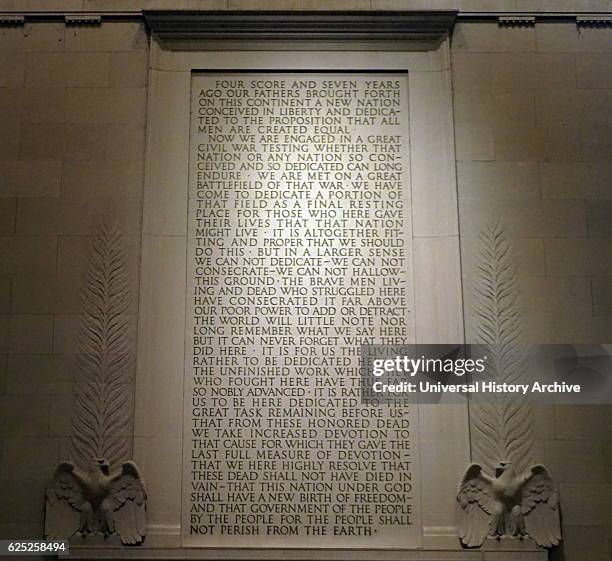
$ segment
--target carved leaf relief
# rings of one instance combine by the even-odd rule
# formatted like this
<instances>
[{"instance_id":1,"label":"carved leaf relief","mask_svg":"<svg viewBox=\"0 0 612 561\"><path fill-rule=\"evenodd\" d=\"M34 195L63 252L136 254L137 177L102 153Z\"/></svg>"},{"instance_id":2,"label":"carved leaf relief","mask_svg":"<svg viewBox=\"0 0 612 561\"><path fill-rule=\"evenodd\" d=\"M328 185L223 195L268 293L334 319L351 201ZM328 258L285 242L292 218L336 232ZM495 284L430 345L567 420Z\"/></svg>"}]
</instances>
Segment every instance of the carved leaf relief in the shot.
<instances>
[{"instance_id":1,"label":"carved leaf relief","mask_svg":"<svg viewBox=\"0 0 612 561\"><path fill-rule=\"evenodd\" d=\"M510 246L506 238L504 230L499 222L492 222L484 228L480 236L475 287L476 342L484 345L488 355L489 374L500 383L519 383L523 372L524 356L520 344L522 328L520 319L516 280ZM501 459L511 460L519 473L525 470L532 461L532 414L530 405L515 397L509 396L501 398L497 397L471 405L472 436L475 459L491 472Z\"/></svg>"},{"instance_id":2,"label":"carved leaf relief","mask_svg":"<svg viewBox=\"0 0 612 561\"><path fill-rule=\"evenodd\" d=\"M132 377L133 356L130 321L127 314L129 303L129 280L126 249L119 228L109 219L103 219L92 243L81 295L84 311L78 335L77 366L73 404L72 435L71 443L73 459L82 467L87 466L92 458L105 458L114 466L130 458L129 434L131 429L133 404Z\"/></svg>"}]
</instances>

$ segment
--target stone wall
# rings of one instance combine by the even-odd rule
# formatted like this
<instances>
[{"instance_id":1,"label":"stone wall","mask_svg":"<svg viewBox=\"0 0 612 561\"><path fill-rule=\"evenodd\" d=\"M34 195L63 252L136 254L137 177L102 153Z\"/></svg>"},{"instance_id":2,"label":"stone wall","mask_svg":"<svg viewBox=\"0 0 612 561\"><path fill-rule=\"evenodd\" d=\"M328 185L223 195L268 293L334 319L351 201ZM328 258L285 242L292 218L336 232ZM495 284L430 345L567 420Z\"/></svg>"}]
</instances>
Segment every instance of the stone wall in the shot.
<instances>
[{"instance_id":1,"label":"stone wall","mask_svg":"<svg viewBox=\"0 0 612 561\"><path fill-rule=\"evenodd\" d=\"M80 293L91 237L96 231L98 218L105 213L113 214L122 229L128 250L132 286L130 312L135 320L137 309L146 99L148 39L141 23L105 23L97 27L67 27L62 23L28 23L24 27L0 28L0 495L0 535L4 538L42 535L44 489L57 462L67 457L75 338L82 310Z\"/></svg>"},{"instance_id":2,"label":"stone wall","mask_svg":"<svg viewBox=\"0 0 612 561\"><path fill-rule=\"evenodd\" d=\"M120 219L129 246L133 279L133 314L137 311L147 77L147 37L140 23L108 22L98 27L72 27L50 22L0 29L0 496L0 537L41 536L44 487L56 463L67 455L70 423L71 374L76 332L82 310L79 295L83 267L98 214L110 207ZM612 31L608 28L577 28L575 24L538 23L535 27L502 28L494 24L457 24L452 41L457 161L467 326L469 331L475 239L486 217L497 213L504 221L514 247L525 320L525 338L533 341L571 343L612 341L612 116ZM568 561L609 561L612 550L612 462L611 407L571 407L538 410L538 458L547 464L561 483L565 525L565 545L554 557ZM420 8L424 3L376 0L331 6L302 2L248 4L232 1L197 3L200 8ZM97 0L48 2L0 0L0 9L103 9ZM488 9L553 9L559 3L532 0L490 1ZM563 9L606 9L610 2L564 2ZM146 2L113 2L113 9L141 9ZM161 0L146 7L171 7Z\"/></svg>"},{"instance_id":3,"label":"stone wall","mask_svg":"<svg viewBox=\"0 0 612 561\"><path fill-rule=\"evenodd\" d=\"M500 217L513 244L524 323L524 338L530 342L555 343L604 343L612 340L612 166L609 159L612 152L612 30L608 28L579 28L574 24L540 23L532 27L502 28L494 24L458 24L451 39L457 163L467 334L474 327L472 290L477 243L475 238L491 216ZM564 516L565 552L557 552L556 559L608 561L612 553L612 517L609 506L612 499L612 408L608 406L562 406L537 410L538 447L536 459L545 463L561 483Z\"/></svg>"}]
</instances>

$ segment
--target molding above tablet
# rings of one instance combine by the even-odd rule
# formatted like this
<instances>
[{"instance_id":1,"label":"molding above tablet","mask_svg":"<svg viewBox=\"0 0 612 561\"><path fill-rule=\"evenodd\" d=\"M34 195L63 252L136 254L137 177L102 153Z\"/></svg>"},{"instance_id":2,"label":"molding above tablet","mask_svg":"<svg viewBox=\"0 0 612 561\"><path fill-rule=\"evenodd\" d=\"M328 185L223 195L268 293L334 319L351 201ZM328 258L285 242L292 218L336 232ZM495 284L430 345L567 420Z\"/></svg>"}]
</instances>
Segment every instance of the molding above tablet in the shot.
<instances>
[{"instance_id":1,"label":"molding above tablet","mask_svg":"<svg viewBox=\"0 0 612 561\"><path fill-rule=\"evenodd\" d=\"M238 45L250 48L262 43L288 46L297 45L302 49L310 45L318 49L323 44L326 50L345 49L347 44L358 43L366 48L371 47L395 50L400 47L405 50L435 50L452 29L457 16L457 11L432 10L428 11L244 11L237 12L219 11L143 11L146 24L162 48L169 50L203 50L225 48Z\"/></svg>"}]
</instances>

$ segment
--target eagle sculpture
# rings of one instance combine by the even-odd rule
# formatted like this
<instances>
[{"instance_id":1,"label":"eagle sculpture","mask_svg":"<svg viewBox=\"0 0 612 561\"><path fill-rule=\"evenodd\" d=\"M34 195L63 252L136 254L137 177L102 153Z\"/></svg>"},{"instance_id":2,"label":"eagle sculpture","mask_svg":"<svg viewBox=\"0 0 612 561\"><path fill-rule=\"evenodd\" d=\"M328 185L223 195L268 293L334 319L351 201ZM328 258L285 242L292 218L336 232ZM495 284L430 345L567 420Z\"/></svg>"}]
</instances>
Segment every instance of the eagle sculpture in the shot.
<instances>
[{"instance_id":1,"label":"eagle sculpture","mask_svg":"<svg viewBox=\"0 0 612 561\"><path fill-rule=\"evenodd\" d=\"M457 496L457 520L460 539L462 544L467 547L480 547L488 536L499 538L504 536L531 537L539 546L552 547L561 541L559 498L557 488L544 465L535 465L523 474L517 475L512 463L508 461L502 461L495 468L495 477L485 473L479 464L471 464L466 471L459 486Z\"/></svg>"},{"instance_id":2,"label":"eagle sculpture","mask_svg":"<svg viewBox=\"0 0 612 561\"><path fill-rule=\"evenodd\" d=\"M93 459L87 471L82 471L70 462L62 462L57 468L46 494L45 521L45 538L50 540L59 539L67 539L78 532L83 536L94 533L110 534L117 533L124 545L139 545L144 541L145 533L146 492L143 479L135 463L130 461L123 464L120 471L111 475L109 462L104 459Z\"/></svg>"}]
</instances>

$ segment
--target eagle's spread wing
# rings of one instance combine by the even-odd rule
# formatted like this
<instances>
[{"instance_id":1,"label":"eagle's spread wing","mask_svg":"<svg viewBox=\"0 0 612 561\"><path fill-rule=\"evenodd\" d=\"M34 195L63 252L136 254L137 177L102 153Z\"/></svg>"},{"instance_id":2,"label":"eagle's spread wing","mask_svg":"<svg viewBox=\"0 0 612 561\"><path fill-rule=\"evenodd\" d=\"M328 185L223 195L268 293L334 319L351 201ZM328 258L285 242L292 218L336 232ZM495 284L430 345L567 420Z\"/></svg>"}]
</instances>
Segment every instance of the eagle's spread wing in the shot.
<instances>
[{"instance_id":1,"label":"eagle's spread wing","mask_svg":"<svg viewBox=\"0 0 612 561\"><path fill-rule=\"evenodd\" d=\"M478 547L483 543L489 532L489 527L491 516L491 492L490 479L483 473L482 468L479 464L470 464L459 485L456 502L456 511L459 536L463 545L467 547Z\"/></svg>"},{"instance_id":2,"label":"eagle's spread wing","mask_svg":"<svg viewBox=\"0 0 612 561\"><path fill-rule=\"evenodd\" d=\"M559 500L558 491L546 468L541 465L533 465L526 477L526 481L522 489L521 512L524 518L525 529L528 535L532 537L537 544L544 547L551 547L558 544L561 539Z\"/></svg>"},{"instance_id":3,"label":"eagle's spread wing","mask_svg":"<svg viewBox=\"0 0 612 561\"><path fill-rule=\"evenodd\" d=\"M69 462L63 462L57 467L46 493L45 516L45 538L50 540L59 539L67 539L78 531L80 526L81 511L84 500L80 477L75 472L75 466Z\"/></svg>"},{"instance_id":4,"label":"eagle's spread wing","mask_svg":"<svg viewBox=\"0 0 612 561\"><path fill-rule=\"evenodd\" d=\"M146 493L144 481L135 463L130 461L123 464L121 472L113 477L109 494L106 500L111 509L114 529L119 535L123 543L129 545L143 543L146 529L145 517L146 503Z\"/></svg>"}]
</instances>

